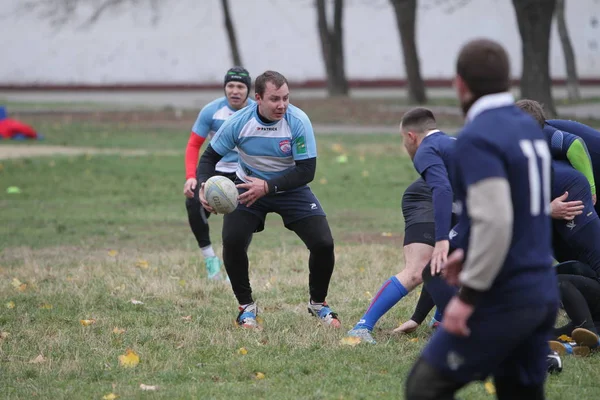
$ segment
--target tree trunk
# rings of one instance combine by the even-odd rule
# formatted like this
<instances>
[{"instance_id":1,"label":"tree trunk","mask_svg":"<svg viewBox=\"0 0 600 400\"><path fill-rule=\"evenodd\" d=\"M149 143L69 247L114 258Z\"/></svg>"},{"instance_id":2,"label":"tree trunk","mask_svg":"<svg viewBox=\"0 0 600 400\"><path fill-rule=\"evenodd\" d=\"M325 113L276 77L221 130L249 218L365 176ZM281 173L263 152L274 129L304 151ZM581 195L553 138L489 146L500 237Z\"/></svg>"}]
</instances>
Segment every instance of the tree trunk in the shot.
<instances>
[{"instance_id":1,"label":"tree trunk","mask_svg":"<svg viewBox=\"0 0 600 400\"><path fill-rule=\"evenodd\" d=\"M513 0L517 20L522 43L523 68L520 87L521 91L521 97L535 100L543 104L549 117L556 117L556 110L551 91L552 84L549 71L549 46L552 21L556 0Z\"/></svg>"},{"instance_id":2,"label":"tree trunk","mask_svg":"<svg viewBox=\"0 0 600 400\"><path fill-rule=\"evenodd\" d=\"M581 98L575 57L571 41L567 27L565 17L565 0L556 0L556 19L558 32L563 50L565 60L567 76L567 86L568 98L571 100L578 100Z\"/></svg>"},{"instance_id":3,"label":"tree trunk","mask_svg":"<svg viewBox=\"0 0 600 400\"><path fill-rule=\"evenodd\" d=\"M327 16L325 0L316 0L317 16L317 22L323 58L326 69L328 92L330 96L348 96L348 84L345 73L343 43L343 0L335 0L334 6L333 27L331 30L327 21Z\"/></svg>"},{"instance_id":4,"label":"tree trunk","mask_svg":"<svg viewBox=\"0 0 600 400\"><path fill-rule=\"evenodd\" d=\"M416 31L415 27L417 4L417 0L390 0L395 12L398 31L400 38L408 84L408 88L409 100L423 105L427 100L424 81L423 81L420 70L420 61L418 55L416 43Z\"/></svg>"},{"instance_id":5,"label":"tree trunk","mask_svg":"<svg viewBox=\"0 0 600 400\"><path fill-rule=\"evenodd\" d=\"M228 0L221 0L224 16L224 22L228 37L234 65L242 66L242 63L237 41L237 39L234 27L229 8Z\"/></svg>"}]
</instances>

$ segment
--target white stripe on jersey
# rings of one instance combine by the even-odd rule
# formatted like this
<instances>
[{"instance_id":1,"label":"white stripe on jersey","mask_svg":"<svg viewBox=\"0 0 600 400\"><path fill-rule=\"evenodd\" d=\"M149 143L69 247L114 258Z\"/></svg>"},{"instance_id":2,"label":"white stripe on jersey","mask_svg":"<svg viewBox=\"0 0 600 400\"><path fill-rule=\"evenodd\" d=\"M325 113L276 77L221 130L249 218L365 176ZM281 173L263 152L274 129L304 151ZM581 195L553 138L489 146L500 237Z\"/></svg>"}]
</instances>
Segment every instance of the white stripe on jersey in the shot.
<instances>
[{"instance_id":1,"label":"white stripe on jersey","mask_svg":"<svg viewBox=\"0 0 600 400\"><path fill-rule=\"evenodd\" d=\"M242 129L239 134L238 138L261 137L272 138L279 138L292 139L292 133L287 121L281 120L277 123L273 125L269 126L265 126L261 125L255 120L250 120Z\"/></svg>"},{"instance_id":2,"label":"white stripe on jersey","mask_svg":"<svg viewBox=\"0 0 600 400\"><path fill-rule=\"evenodd\" d=\"M232 173L236 172L238 166L238 162L227 162L220 160L216 165L215 170L221 172L228 173Z\"/></svg>"},{"instance_id":3,"label":"white stripe on jersey","mask_svg":"<svg viewBox=\"0 0 600 400\"><path fill-rule=\"evenodd\" d=\"M280 172L296 165L292 155L285 157L263 156L251 156L238 149L239 159L250 168L265 172Z\"/></svg>"},{"instance_id":4,"label":"white stripe on jersey","mask_svg":"<svg viewBox=\"0 0 600 400\"><path fill-rule=\"evenodd\" d=\"M215 111L214 115L213 113L213 119L216 120L227 120L230 116L234 114L234 111L230 109L227 105L226 105Z\"/></svg>"}]
</instances>

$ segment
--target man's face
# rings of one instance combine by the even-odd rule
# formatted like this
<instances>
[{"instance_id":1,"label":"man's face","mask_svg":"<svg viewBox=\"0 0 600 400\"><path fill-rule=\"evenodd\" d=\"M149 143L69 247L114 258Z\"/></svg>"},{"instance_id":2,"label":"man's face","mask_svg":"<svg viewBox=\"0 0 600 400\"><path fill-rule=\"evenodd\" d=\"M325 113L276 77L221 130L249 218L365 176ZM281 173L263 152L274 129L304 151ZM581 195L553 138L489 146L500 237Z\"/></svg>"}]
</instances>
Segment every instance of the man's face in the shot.
<instances>
[{"instance_id":1,"label":"man's face","mask_svg":"<svg viewBox=\"0 0 600 400\"><path fill-rule=\"evenodd\" d=\"M404 130L401 125L400 129L401 137L402 135L403 144L409 155L412 161L414 157L418 148L419 143L418 142L418 135L410 131Z\"/></svg>"},{"instance_id":2,"label":"man's face","mask_svg":"<svg viewBox=\"0 0 600 400\"><path fill-rule=\"evenodd\" d=\"M245 105L248 94L248 89L246 85L240 82L231 81L226 84L225 88L225 92L227 100L230 106L235 109L240 109Z\"/></svg>"},{"instance_id":3,"label":"man's face","mask_svg":"<svg viewBox=\"0 0 600 400\"><path fill-rule=\"evenodd\" d=\"M255 97L262 116L272 121L278 121L282 119L289 105L289 93L288 84L283 84L278 90L273 83L267 81L264 93L263 93L262 97L257 93Z\"/></svg>"}]
</instances>

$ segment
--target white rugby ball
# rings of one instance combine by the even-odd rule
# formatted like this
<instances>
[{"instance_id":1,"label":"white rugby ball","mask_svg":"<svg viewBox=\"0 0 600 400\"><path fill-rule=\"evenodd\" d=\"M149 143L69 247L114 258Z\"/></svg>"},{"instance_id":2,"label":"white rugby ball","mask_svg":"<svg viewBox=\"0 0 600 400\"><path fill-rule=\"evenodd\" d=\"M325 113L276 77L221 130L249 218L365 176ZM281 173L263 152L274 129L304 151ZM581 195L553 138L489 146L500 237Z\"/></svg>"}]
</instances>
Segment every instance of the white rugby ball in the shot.
<instances>
[{"instance_id":1,"label":"white rugby ball","mask_svg":"<svg viewBox=\"0 0 600 400\"><path fill-rule=\"evenodd\" d=\"M210 178L204 183L204 196L209 205L219 214L228 214L235 210L238 204L238 190L233 182L226 177L217 175Z\"/></svg>"}]
</instances>

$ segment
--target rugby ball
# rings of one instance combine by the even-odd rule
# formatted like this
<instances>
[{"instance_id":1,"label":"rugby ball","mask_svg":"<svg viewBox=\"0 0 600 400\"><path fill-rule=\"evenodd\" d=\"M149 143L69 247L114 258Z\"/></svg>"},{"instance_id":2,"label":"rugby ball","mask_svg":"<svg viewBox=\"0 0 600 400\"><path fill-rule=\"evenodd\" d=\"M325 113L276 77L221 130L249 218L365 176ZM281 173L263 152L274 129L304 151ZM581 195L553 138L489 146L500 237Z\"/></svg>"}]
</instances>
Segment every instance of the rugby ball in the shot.
<instances>
[{"instance_id":1,"label":"rugby ball","mask_svg":"<svg viewBox=\"0 0 600 400\"><path fill-rule=\"evenodd\" d=\"M204 196L209 205L219 214L228 214L235 210L238 204L238 190L233 182L228 178L218 175L210 178L204 183Z\"/></svg>"}]
</instances>

